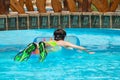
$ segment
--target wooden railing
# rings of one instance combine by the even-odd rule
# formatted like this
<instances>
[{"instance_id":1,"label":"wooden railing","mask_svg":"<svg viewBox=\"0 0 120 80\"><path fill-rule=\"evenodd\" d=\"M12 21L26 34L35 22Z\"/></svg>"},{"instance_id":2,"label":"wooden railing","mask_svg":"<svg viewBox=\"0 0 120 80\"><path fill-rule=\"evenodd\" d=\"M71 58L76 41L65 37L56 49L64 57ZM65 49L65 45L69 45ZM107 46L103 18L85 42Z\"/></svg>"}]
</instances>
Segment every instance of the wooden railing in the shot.
<instances>
[{"instance_id":1,"label":"wooden railing","mask_svg":"<svg viewBox=\"0 0 120 80\"><path fill-rule=\"evenodd\" d=\"M65 10L65 11L74 12L90 12L92 11L105 12L103 13L108 12L115 12L117 8L119 3L120 3L120 0L51 0L51 3L49 3L53 10L53 12L61 12ZM36 1L33 5L32 0L0 0L0 14L9 14L10 11L14 12L18 12L20 14L25 14L27 10L28 11L35 11L35 9L40 13L47 13L47 9L46 8L48 4L47 3L46 4L47 0L36 0Z\"/></svg>"}]
</instances>

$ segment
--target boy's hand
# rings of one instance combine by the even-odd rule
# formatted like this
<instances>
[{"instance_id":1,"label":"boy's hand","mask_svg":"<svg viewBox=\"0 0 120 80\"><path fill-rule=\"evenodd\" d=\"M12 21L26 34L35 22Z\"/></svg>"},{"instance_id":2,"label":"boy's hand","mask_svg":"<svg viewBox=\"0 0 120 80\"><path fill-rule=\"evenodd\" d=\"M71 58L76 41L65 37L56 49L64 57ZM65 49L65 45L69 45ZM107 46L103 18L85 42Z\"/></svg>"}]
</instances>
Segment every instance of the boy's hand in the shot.
<instances>
[{"instance_id":1,"label":"boy's hand","mask_svg":"<svg viewBox=\"0 0 120 80\"><path fill-rule=\"evenodd\" d=\"M89 54L94 54L96 52L89 52Z\"/></svg>"}]
</instances>

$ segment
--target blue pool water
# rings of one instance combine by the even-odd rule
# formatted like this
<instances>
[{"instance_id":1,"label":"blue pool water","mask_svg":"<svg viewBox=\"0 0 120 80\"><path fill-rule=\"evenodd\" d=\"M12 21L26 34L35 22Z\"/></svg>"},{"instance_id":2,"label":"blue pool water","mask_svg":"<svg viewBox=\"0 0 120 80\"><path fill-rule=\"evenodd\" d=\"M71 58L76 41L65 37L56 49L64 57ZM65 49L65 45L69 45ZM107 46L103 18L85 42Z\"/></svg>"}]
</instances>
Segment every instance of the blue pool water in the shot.
<instances>
[{"instance_id":1,"label":"blue pool water","mask_svg":"<svg viewBox=\"0 0 120 80\"><path fill-rule=\"evenodd\" d=\"M52 36L52 32L56 29L48 29L30 30L26 30L6 31L1 31L0 34L0 80L120 80L120 74L119 76L120 70L120 30L102 29L77 29L79 28L74 29L70 28L72 29L64 29L67 31L68 35L72 35L77 36L80 40L81 45L85 47L90 50L95 52L95 54L89 54L79 51L69 51L65 50L60 52L47 54L48 55L45 61L41 63L41 62L38 61L39 56L31 56L31 58L26 62L15 62L13 59L16 54L21 50L25 48L30 42L32 42L35 37L42 36Z\"/></svg>"}]
</instances>

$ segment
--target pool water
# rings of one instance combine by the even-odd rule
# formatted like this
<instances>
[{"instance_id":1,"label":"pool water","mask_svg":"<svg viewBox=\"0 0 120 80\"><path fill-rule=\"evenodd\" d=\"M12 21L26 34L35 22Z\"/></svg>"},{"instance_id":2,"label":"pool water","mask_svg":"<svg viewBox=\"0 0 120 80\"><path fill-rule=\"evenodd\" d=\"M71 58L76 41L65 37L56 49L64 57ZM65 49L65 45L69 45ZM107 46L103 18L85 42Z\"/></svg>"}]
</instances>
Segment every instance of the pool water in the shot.
<instances>
[{"instance_id":1,"label":"pool water","mask_svg":"<svg viewBox=\"0 0 120 80\"><path fill-rule=\"evenodd\" d=\"M1 31L0 34L0 80L49 80L120 80L120 74L119 76L120 70L120 30L102 29L84 29L72 28L70 29L64 29L67 31L67 35L72 35L77 36L80 40L80 45L85 47L90 50L95 52L95 54L88 54L84 52L80 51L64 50L59 52L53 53L48 54L48 55L44 62L39 62L39 56L37 55L32 55L28 61L22 62L17 62L13 60L15 55L21 50L25 48L29 43L33 42L34 38L38 37L39 36L52 36L52 34L55 29L47 29L29 30L25 30L5 31Z\"/></svg>"}]
</instances>

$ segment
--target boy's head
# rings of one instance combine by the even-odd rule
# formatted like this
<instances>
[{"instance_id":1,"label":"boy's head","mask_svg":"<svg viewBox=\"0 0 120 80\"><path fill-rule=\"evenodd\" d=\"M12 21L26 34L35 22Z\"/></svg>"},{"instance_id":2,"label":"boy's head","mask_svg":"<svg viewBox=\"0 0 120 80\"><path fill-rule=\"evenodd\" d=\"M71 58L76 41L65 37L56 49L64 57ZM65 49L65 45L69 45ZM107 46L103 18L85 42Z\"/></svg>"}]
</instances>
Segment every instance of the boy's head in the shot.
<instances>
[{"instance_id":1,"label":"boy's head","mask_svg":"<svg viewBox=\"0 0 120 80\"><path fill-rule=\"evenodd\" d=\"M62 29L57 29L54 33L54 40L58 41L59 40L64 40L65 36L66 36L66 32Z\"/></svg>"}]
</instances>

